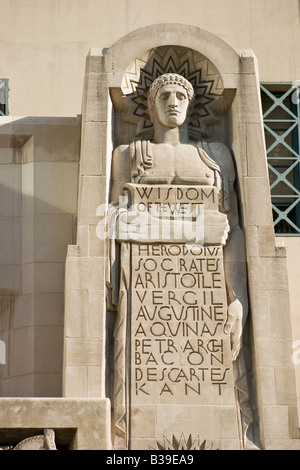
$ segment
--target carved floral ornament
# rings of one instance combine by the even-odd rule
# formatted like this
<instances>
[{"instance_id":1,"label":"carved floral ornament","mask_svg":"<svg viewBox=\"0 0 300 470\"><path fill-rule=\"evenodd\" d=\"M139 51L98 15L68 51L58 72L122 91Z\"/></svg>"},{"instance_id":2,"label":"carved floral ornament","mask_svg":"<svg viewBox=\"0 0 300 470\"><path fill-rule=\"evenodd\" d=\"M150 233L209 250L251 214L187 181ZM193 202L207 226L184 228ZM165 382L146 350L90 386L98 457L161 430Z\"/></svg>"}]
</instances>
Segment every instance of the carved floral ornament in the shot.
<instances>
[{"instance_id":1,"label":"carved floral ornament","mask_svg":"<svg viewBox=\"0 0 300 470\"><path fill-rule=\"evenodd\" d=\"M151 85L154 80L161 75L168 73L175 73L184 77L191 83L194 89L194 97L190 117L189 128L190 136L196 138L209 136L207 127L219 121L212 110L212 103L222 95L224 88L222 79L219 73L212 63L200 53L184 47L178 46L162 46L145 53L143 57L135 59L128 68L123 77L122 86L122 91L131 104L130 110L125 118L129 121L136 123L136 135L142 137L151 136L153 128L148 109L148 92Z\"/></svg>"},{"instance_id":2,"label":"carved floral ornament","mask_svg":"<svg viewBox=\"0 0 300 470\"><path fill-rule=\"evenodd\" d=\"M215 446L214 442L209 442L205 439L203 440L198 436L194 439L190 433L187 438L183 434L178 438L173 434L171 440L164 436L162 441L156 441L156 447L149 447L150 450L172 450L170 451L179 450L191 450L195 451L200 450L219 450L219 446Z\"/></svg>"}]
</instances>

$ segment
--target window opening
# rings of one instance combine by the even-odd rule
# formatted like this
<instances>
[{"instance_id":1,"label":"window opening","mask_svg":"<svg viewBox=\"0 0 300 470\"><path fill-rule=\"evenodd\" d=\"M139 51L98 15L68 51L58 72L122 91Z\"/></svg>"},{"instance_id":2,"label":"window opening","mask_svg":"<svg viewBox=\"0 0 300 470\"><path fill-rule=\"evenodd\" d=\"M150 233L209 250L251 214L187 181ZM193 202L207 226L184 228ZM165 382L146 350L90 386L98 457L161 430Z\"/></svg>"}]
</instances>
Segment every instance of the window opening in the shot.
<instances>
[{"instance_id":1,"label":"window opening","mask_svg":"<svg viewBox=\"0 0 300 470\"><path fill-rule=\"evenodd\" d=\"M300 235L300 184L299 123L300 119L299 112L299 96L300 82L292 83L261 83L261 96L267 158L269 173L272 206L274 225L276 234L285 235Z\"/></svg>"},{"instance_id":2,"label":"window opening","mask_svg":"<svg viewBox=\"0 0 300 470\"><path fill-rule=\"evenodd\" d=\"M6 79L0 79L0 116L4 116L8 115L8 80Z\"/></svg>"}]
</instances>

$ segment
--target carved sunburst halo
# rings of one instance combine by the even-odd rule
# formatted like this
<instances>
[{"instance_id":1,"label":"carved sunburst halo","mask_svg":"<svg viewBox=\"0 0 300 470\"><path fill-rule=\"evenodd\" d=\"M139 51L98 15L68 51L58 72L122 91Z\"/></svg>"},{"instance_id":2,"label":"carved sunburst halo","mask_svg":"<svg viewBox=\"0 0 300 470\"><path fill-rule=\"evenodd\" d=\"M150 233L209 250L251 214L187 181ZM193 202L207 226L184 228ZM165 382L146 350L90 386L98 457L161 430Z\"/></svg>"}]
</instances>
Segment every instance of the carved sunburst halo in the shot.
<instances>
[{"instance_id":1,"label":"carved sunburst halo","mask_svg":"<svg viewBox=\"0 0 300 470\"><path fill-rule=\"evenodd\" d=\"M181 434L180 438L176 438L174 434L171 440L167 439L164 435L162 442L156 441L156 447L150 447L150 450L219 450L219 448L214 446L213 442L209 442L205 439L201 440L199 436L193 439L191 433L186 439L184 435L185 434Z\"/></svg>"},{"instance_id":2,"label":"carved sunburst halo","mask_svg":"<svg viewBox=\"0 0 300 470\"><path fill-rule=\"evenodd\" d=\"M186 78L193 85L195 94L190 115L189 130L191 137L208 137L208 126L218 121L212 110L211 106L214 100L221 96L224 88L220 74L211 62L199 53L180 46L163 46L147 52L142 58L135 59L124 75L122 85L122 91L131 104L130 110L125 119L131 122L135 122L137 127L136 132L136 137L151 137L153 129L149 114L147 102L149 88L154 80L159 76L165 73L176 73Z\"/></svg>"}]
</instances>

